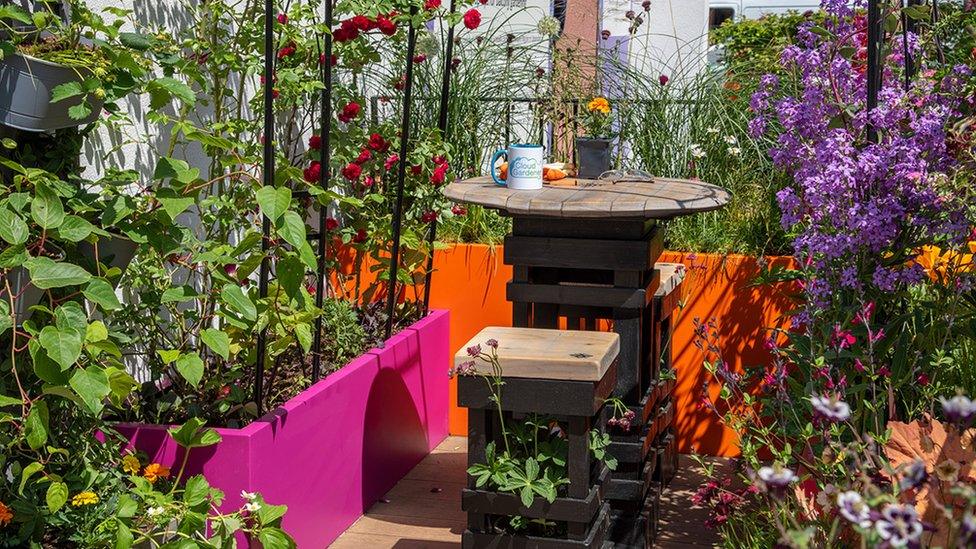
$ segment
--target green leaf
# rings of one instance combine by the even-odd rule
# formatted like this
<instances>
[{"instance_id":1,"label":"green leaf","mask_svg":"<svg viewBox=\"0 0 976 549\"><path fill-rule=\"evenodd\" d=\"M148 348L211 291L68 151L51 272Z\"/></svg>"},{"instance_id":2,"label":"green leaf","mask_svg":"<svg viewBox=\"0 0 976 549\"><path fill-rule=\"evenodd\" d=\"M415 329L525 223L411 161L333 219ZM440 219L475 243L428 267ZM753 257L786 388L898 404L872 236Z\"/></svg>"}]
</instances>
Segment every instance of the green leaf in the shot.
<instances>
[{"instance_id":1,"label":"green leaf","mask_svg":"<svg viewBox=\"0 0 976 549\"><path fill-rule=\"evenodd\" d=\"M290 190L286 187L277 187L266 186L260 188L256 193L256 199L263 214L269 218L272 222L276 222L288 209L291 202L292 195Z\"/></svg>"},{"instance_id":2,"label":"green leaf","mask_svg":"<svg viewBox=\"0 0 976 549\"><path fill-rule=\"evenodd\" d=\"M4 5L0 7L0 19L10 19L29 25L33 24L33 21L29 13L24 10L20 7L15 5Z\"/></svg>"},{"instance_id":3,"label":"green leaf","mask_svg":"<svg viewBox=\"0 0 976 549\"><path fill-rule=\"evenodd\" d=\"M49 418L49 412L46 402L42 401L35 401L31 407L29 414L25 421L24 428L28 444L31 449L36 450L44 446L48 438Z\"/></svg>"},{"instance_id":4,"label":"green leaf","mask_svg":"<svg viewBox=\"0 0 976 549\"><path fill-rule=\"evenodd\" d=\"M227 333L215 328L209 328L201 332L201 339L211 350L220 356L225 360L228 360L230 355L230 339Z\"/></svg>"},{"instance_id":5,"label":"green leaf","mask_svg":"<svg viewBox=\"0 0 976 549\"><path fill-rule=\"evenodd\" d=\"M206 428L202 428L205 424L204 420L197 417L188 419L181 427L171 428L167 431L179 445L188 449L199 447L209 446L220 442L221 438L219 434L212 429Z\"/></svg>"},{"instance_id":6,"label":"green leaf","mask_svg":"<svg viewBox=\"0 0 976 549\"><path fill-rule=\"evenodd\" d=\"M279 528L273 527L267 527L261 529L258 534L258 539L264 549L291 549L297 547L294 541L289 535Z\"/></svg>"},{"instance_id":7,"label":"green leaf","mask_svg":"<svg viewBox=\"0 0 976 549\"><path fill-rule=\"evenodd\" d=\"M130 518L134 517L138 510L138 504L129 494L121 494L118 500L115 515L122 518Z\"/></svg>"},{"instance_id":8,"label":"green leaf","mask_svg":"<svg viewBox=\"0 0 976 549\"><path fill-rule=\"evenodd\" d=\"M521 488L520 493L520 497L522 504L526 507L531 507L533 503L534 499L534 493L530 485L526 485Z\"/></svg>"},{"instance_id":9,"label":"green leaf","mask_svg":"<svg viewBox=\"0 0 976 549\"><path fill-rule=\"evenodd\" d=\"M95 228L92 224L83 218L75 215L67 215L61 225L58 229L58 233L60 237L71 242L79 242L87 238L92 233Z\"/></svg>"},{"instance_id":10,"label":"green leaf","mask_svg":"<svg viewBox=\"0 0 976 549\"><path fill-rule=\"evenodd\" d=\"M174 97L180 99L186 106L194 106L196 99L195 94L189 86L171 77L163 77L152 81L147 86L147 90L150 95L150 105L152 109L157 110L163 107L171 101Z\"/></svg>"},{"instance_id":11,"label":"green leaf","mask_svg":"<svg viewBox=\"0 0 976 549\"><path fill-rule=\"evenodd\" d=\"M163 292L161 299L161 303L165 303L187 301L197 298L198 296L192 288L188 286L180 286L178 287L169 288Z\"/></svg>"},{"instance_id":12,"label":"green leaf","mask_svg":"<svg viewBox=\"0 0 976 549\"><path fill-rule=\"evenodd\" d=\"M305 275L305 266L299 258L290 254L278 260L276 272L279 283L284 290L287 296L292 299L298 299Z\"/></svg>"},{"instance_id":13,"label":"green leaf","mask_svg":"<svg viewBox=\"0 0 976 549\"><path fill-rule=\"evenodd\" d=\"M29 348L33 364L33 370L37 377L46 382L53 385L66 385L68 381L67 376L59 365L50 358L47 353L36 340L29 341Z\"/></svg>"},{"instance_id":14,"label":"green leaf","mask_svg":"<svg viewBox=\"0 0 976 549\"><path fill-rule=\"evenodd\" d=\"M85 336L85 343L95 343L106 340L108 337L108 330L104 323L99 320L95 320L87 326Z\"/></svg>"},{"instance_id":15,"label":"green leaf","mask_svg":"<svg viewBox=\"0 0 976 549\"><path fill-rule=\"evenodd\" d=\"M83 291L84 296L98 305L105 311L112 311L121 308L121 304L117 297L114 289L108 281L102 278L93 278Z\"/></svg>"},{"instance_id":16,"label":"green leaf","mask_svg":"<svg viewBox=\"0 0 976 549\"><path fill-rule=\"evenodd\" d=\"M55 309L55 325L59 328L74 328L84 333L87 329L88 323L88 319L87 315L78 302L71 301L64 303Z\"/></svg>"},{"instance_id":17,"label":"green leaf","mask_svg":"<svg viewBox=\"0 0 976 549\"><path fill-rule=\"evenodd\" d=\"M6 333L6 331L13 327L13 320L10 315L10 307L8 302L0 297L0 336Z\"/></svg>"},{"instance_id":18,"label":"green leaf","mask_svg":"<svg viewBox=\"0 0 976 549\"><path fill-rule=\"evenodd\" d=\"M145 51L152 47L152 42L148 36L137 32L121 32L118 37L121 44L128 48L139 51Z\"/></svg>"},{"instance_id":19,"label":"green leaf","mask_svg":"<svg viewBox=\"0 0 976 549\"><path fill-rule=\"evenodd\" d=\"M91 280L92 275L79 266L64 262L56 262L46 256L28 259L26 266L30 274L32 284L40 289L48 289L85 284Z\"/></svg>"},{"instance_id":20,"label":"green leaf","mask_svg":"<svg viewBox=\"0 0 976 549\"><path fill-rule=\"evenodd\" d=\"M21 479L19 487L19 494L23 495L24 490L26 483L35 473L39 472L43 469L43 465L38 462L33 462L24 467L21 473Z\"/></svg>"},{"instance_id":21,"label":"green leaf","mask_svg":"<svg viewBox=\"0 0 976 549\"><path fill-rule=\"evenodd\" d=\"M22 399L8 396L6 395L0 395L0 408L11 406L21 406L24 402Z\"/></svg>"},{"instance_id":22,"label":"green leaf","mask_svg":"<svg viewBox=\"0 0 976 549\"><path fill-rule=\"evenodd\" d=\"M104 398L108 396L111 391L108 379L104 371L95 366L84 369L77 369L68 382L85 404L89 411L96 415L100 413L103 407Z\"/></svg>"},{"instance_id":23,"label":"green leaf","mask_svg":"<svg viewBox=\"0 0 976 549\"><path fill-rule=\"evenodd\" d=\"M42 228L49 230L57 229L64 222L65 216L62 202L60 197L44 183L40 182L36 184L33 199L30 206L32 219Z\"/></svg>"},{"instance_id":24,"label":"green leaf","mask_svg":"<svg viewBox=\"0 0 976 549\"><path fill-rule=\"evenodd\" d=\"M138 383L129 373L117 368L107 368L106 370L111 394L119 401L127 397L138 384Z\"/></svg>"},{"instance_id":25,"label":"green leaf","mask_svg":"<svg viewBox=\"0 0 976 549\"><path fill-rule=\"evenodd\" d=\"M239 313L247 320L254 321L257 319L257 311L256 306L248 297L238 285L229 283L222 288L221 295L222 300L233 309Z\"/></svg>"},{"instance_id":26,"label":"green leaf","mask_svg":"<svg viewBox=\"0 0 976 549\"><path fill-rule=\"evenodd\" d=\"M83 119L87 117L91 114L92 110L90 106L87 101L82 101L81 103L72 106L68 108L68 112L69 118L75 120L79 120Z\"/></svg>"},{"instance_id":27,"label":"green leaf","mask_svg":"<svg viewBox=\"0 0 976 549\"><path fill-rule=\"evenodd\" d=\"M301 216L295 212L291 211L285 211L277 230L284 240L296 248L300 247L303 243L307 242L305 227L305 223Z\"/></svg>"},{"instance_id":28,"label":"green leaf","mask_svg":"<svg viewBox=\"0 0 976 549\"><path fill-rule=\"evenodd\" d=\"M26 242L29 235L29 229L25 221L18 215L11 211L6 207L0 207L0 237L9 244L15 246Z\"/></svg>"},{"instance_id":29,"label":"green leaf","mask_svg":"<svg viewBox=\"0 0 976 549\"><path fill-rule=\"evenodd\" d=\"M60 328L50 325L43 328L39 337L39 343L46 352L48 357L60 365L62 370L67 370L77 362L80 357L85 334L74 328Z\"/></svg>"},{"instance_id":30,"label":"green leaf","mask_svg":"<svg viewBox=\"0 0 976 549\"><path fill-rule=\"evenodd\" d=\"M172 363L178 359L180 355L180 351L175 349L173 350L157 350L157 354L163 362L163 363L167 365Z\"/></svg>"},{"instance_id":31,"label":"green leaf","mask_svg":"<svg viewBox=\"0 0 976 549\"><path fill-rule=\"evenodd\" d=\"M51 91L50 103L57 103L66 99L79 96L86 93L82 86L81 82L76 81L72 81L55 86Z\"/></svg>"},{"instance_id":32,"label":"green leaf","mask_svg":"<svg viewBox=\"0 0 976 549\"><path fill-rule=\"evenodd\" d=\"M63 481L55 481L50 484L46 493L46 503L49 510L52 514L57 512L67 501L68 497L68 487Z\"/></svg>"},{"instance_id":33,"label":"green leaf","mask_svg":"<svg viewBox=\"0 0 976 549\"><path fill-rule=\"evenodd\" d=\"M117 549L130 549L134 543L134 537L132 532L124 521L116 518L116 532L114 548Z\"/></svg>"},{"instance_id":34,"label":"green leaf","mask_svg":"<svg viewBox=\"0 0 976 549\"><path fill-rule=\"evenodd\" d=\"M169 216L171 220L175 220L179 215L196 202L196 199L192 198L159 198L158 200L162 205L164 210Z\"/></svg>"},{"instance_id":35,"label":"green leaf","mask_svg":"<svg viewBox=\"0 0 976 549\"><path fill-rule=\"evenodd\" d=\"M203 376L204 370L204 363L197 353L188 353L180 355L175 364L176 370L194 387L198 386Z\"/></svg>"},{"instance_id":36,"label":"green leaf","mask_svg":"<svg viewBox=\"0 0 976 549\"><path fill-rule=\"evenodd\" d=\"M198 505L205 502L210 489L209 484L203 475L196 475L187 480L184 490L183 499L186 504L191 507Z\"/></svg>"}]
</instances>

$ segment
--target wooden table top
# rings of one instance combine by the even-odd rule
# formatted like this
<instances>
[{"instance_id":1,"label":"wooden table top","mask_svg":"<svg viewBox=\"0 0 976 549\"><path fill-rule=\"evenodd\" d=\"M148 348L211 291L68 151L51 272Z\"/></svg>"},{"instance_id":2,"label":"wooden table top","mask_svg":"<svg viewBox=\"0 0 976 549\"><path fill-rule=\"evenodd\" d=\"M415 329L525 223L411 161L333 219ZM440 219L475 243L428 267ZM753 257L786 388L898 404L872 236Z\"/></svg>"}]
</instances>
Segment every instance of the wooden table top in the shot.
<instances>
[{"instance_id":1,"label":"wooden table top","mask_svg":"<svg viewBox=\"0 0 976 549\"><path fill-rule=\"evenodd\" d=\"M570 178L546 185L542 190L528 191L513 190L495 184L490 177L485 176L451 183L445 189L445 196L454 201L481 205L493 209L503 210L513 215L529 215L546 217L583 218L607 217L628 218L667 219L717 209L728 203L731 197L730 193L721 187L699 181L663 178L656 178L651 181L624 181L616 182Z\"/></svg>"}]
</instances>

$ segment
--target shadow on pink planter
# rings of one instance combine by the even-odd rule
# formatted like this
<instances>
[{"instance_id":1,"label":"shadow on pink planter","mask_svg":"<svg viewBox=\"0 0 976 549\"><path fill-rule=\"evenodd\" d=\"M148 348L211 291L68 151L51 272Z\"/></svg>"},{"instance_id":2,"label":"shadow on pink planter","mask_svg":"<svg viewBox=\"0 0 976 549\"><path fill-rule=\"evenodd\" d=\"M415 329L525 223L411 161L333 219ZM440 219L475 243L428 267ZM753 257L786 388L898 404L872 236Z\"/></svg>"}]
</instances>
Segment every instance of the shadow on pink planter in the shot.
<instances>
[{"instance_id":1,"label":"shadow on pink planter","mask_svg":"<svg viewBox=\"0 0 976 549\"><path fill-rule=\"evenodd\" d=\"M217 429L223 440L215 447L192 449L186 475L203 473L213 485L227 493L223 509L234 510L242 506L241 490L261 493L269 503L288 505L282 527L294 537L299 547L325 547L354 522L447 436L448 424L449 312L436 311L390 339L384 349L373 349L244 429ZM168 435L164 425L120 424L118 429L134 447L157 462L178 467L183 453Z\"/></svg>"}]
</instances>

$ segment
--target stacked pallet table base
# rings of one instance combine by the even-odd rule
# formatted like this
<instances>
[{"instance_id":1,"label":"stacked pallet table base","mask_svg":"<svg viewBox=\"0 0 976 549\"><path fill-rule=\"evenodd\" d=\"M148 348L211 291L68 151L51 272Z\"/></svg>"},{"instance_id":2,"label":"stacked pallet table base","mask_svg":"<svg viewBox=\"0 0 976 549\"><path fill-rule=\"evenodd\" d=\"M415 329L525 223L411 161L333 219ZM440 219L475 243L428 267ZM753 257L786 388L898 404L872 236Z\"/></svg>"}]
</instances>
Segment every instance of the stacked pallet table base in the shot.
<instances>
[{"instance_id":1,"label":"stacked pallet table base","mask_svg":"<svg viewBox=\"0 0 976 549\"><path fill-rule=\"evenodd\" d=\"M591 333L573 336L563 331L508 328L486 328L465 347L493 339L499 342L498 352L504 378L501 401L502 419L498 414L498 407L485 380L476 376L461 376L458 383L458 404L468 408L468 467L485 462L487 445L493 441L498 449L503 447L502 424L534 413L552 417L564 426L568 447L566 466L570 483L551 504L539 496L527 508L517 495L477 487L472 477L462 495L462 509L468 514L468 527L461 537L464 549L530 547L542 549L597 548L604 547L610 525L610 508L605 496L610 483L610 472L603 463L591 459L590 430L601 432L606 422L605 405L615 386L618 367L619 338L615 334ZM565 534L558 537L542 537L506 531L505 526L516 516L564 525ZM469 360L462 350L455 359L457 364Z\"/></svg>"}]
</instances>

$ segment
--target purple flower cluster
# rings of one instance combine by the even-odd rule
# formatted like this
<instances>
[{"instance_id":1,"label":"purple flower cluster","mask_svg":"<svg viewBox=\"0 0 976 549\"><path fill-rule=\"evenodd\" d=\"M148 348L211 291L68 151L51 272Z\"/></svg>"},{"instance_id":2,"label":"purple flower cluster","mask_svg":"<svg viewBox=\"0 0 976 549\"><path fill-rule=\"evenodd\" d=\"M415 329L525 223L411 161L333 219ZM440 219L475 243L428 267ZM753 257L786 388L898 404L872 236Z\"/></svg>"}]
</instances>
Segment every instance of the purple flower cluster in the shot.
<instances>
[{"instance_id":1,"label":"purple flower cluster","mask_svg":"<svg viewBox=\"0 0 976 549\"><path fill-rule=\"evenodd\" d=\"M901 82L902 42L890 49L899 53L886 59L878 109L866 113L866 23L862 15L855 15L846 0L823 0L823 7L829 16L823 28L808 22L799 27L796 44L783 49L781 64L799 77L797 92L782 94L780 79L772 74L763 78L750 103L756 115L749 126L755 137L777 127L776 144L770 153L777 166L793 174L795 184L777 193L784 227L795 236L795 256L811 271L805 287L813 306L829 307L842 291L890 291L922 280L923 270L908 261L916 244L947 237L959 243L968 233L964 205L940 185L955 163L947 145L946 129L959 113L958 80L969 76L966 68L958 68L951 76L936 80L932 71L922 71L907 92ZM910 35L907 41L910 50L917 54L918 38ZM868 141L869 126L878 133L878 143Z\"/></svg>"}]
</instances>

